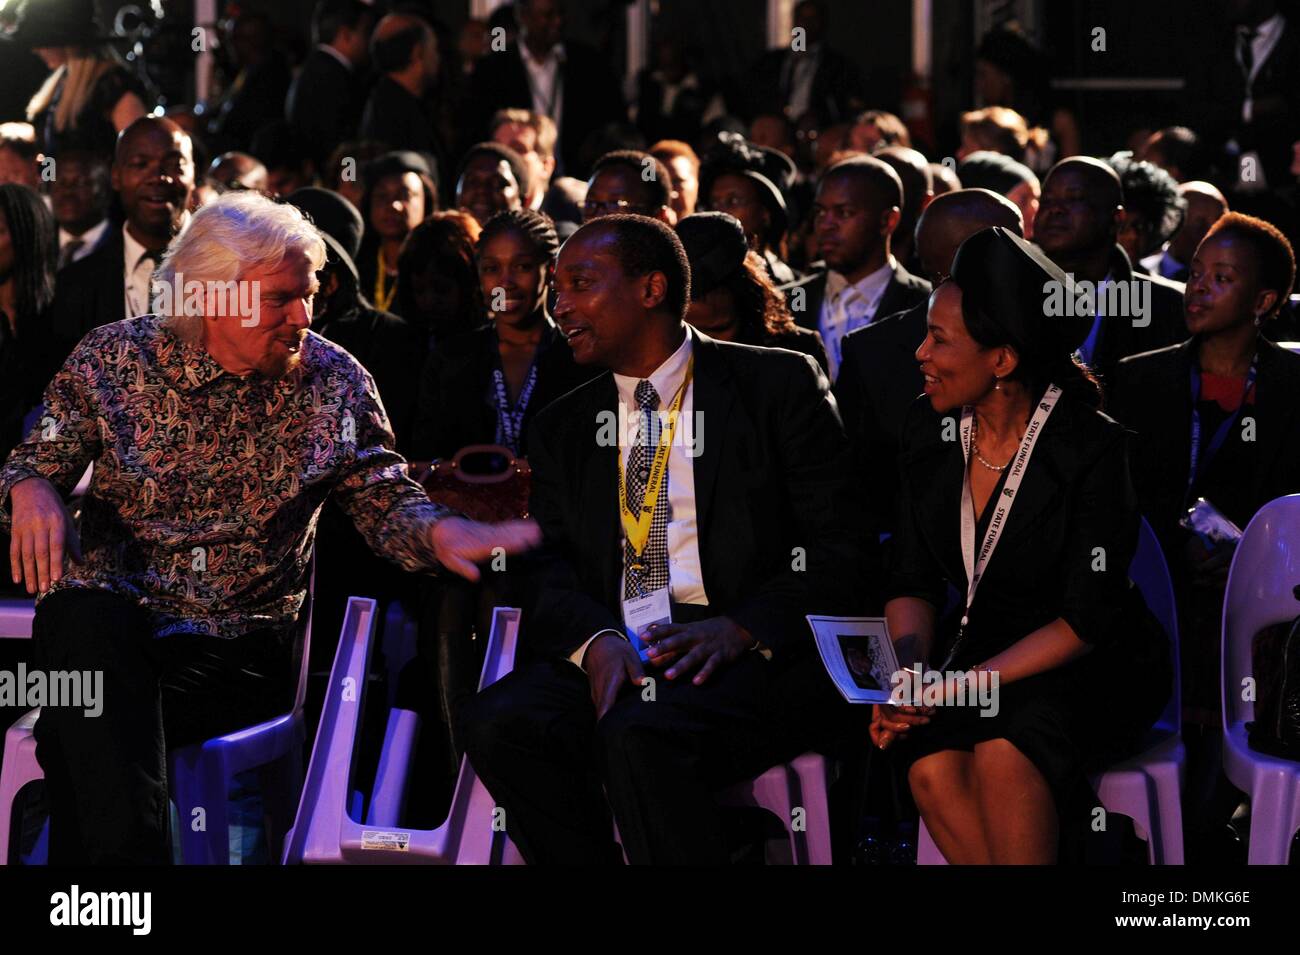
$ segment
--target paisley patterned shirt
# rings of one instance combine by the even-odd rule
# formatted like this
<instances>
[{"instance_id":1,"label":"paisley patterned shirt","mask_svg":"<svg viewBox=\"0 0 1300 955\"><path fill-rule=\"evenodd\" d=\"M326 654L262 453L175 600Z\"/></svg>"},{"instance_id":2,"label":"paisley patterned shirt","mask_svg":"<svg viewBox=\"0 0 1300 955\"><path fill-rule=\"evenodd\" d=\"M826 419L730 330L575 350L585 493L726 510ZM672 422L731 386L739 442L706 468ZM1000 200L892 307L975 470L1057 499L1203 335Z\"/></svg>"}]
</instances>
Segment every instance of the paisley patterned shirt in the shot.
<instances>
[{"instance_id":1,"label":"paisley patterned shirt","mask_svg":"<svg viewBox=\"0 0 1300 955\"><path fill-rule=\"evenodd\" d=\"M314 333L307 333L297 366L281 380L227 373L201 345L179 338L155 315L146 315L99 327L83 339L44 392L45 414L0 470L0 526L9 527L9 488L26 477L43 476L68 495L91 462L95 465L81 515L82 562L65 561L64 575L48 592L73 587L102 588L132 599L153 613L156 636L187 632L232 637L261 628L290 626L301 607L320 508L331 492L374 550L410 572L438 569L429 538L431 525L451 512L431 503L422 488L408 478L372 378L349 353Z\"/></svg>"}]
</instances>

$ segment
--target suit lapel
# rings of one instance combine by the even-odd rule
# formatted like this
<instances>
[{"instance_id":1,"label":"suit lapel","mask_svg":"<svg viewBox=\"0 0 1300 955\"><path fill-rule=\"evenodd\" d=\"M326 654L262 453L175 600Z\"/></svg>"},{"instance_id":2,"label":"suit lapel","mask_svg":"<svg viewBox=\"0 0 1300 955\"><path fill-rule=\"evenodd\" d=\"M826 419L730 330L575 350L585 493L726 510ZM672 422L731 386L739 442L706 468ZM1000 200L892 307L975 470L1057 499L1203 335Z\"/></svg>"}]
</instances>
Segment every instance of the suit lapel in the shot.
<instances>
[{"instance_id":1,"label":"suit lapel","mask_svg":"<svg viewBox=\"0 0 1300 955\"><path fill-rule=\"evenodd\" d=\"M736 400L729 373L718 343L703 335L693 332L695 362L693 400L694 420L704 423L694 434L700 453L694 460L693 468L697 526L701 545L701 560L707 564L706 545L711 538L708 532L714 494L722 461L729 448L732 432L725 424L731 420L731 405ZM682 453L682 447L675 447L673 453Z\"/></svg>"},{"instance_id":2,"label":"suit lapel","mask_svg":"<svg viewBox=\"0 0 1300 955\"><path fill-rule=\"evenodd\" d=\"M1262 500L1268 483L1273 476L1273 467L1284 440L1293 440L1300 422L1300 394L1295 387L1295 382L1284 379L1281 364L1281 348L1260 337L1259 345L1259 362L1254 409L1257 419L1262 408L1267 419L1257 424L1258 464L1251 480L1255 499Z\"/></svg>"},{"instance_id":3,"label":"suit lapel","mask_svg":"<svg viewBox=\"0 0 1300 955\"><path fill-rule=\"evenodd\" d=\"M611 600L610 606L619 606L622 562L619 555L620 523L616 473L619 444L597 441L602 412L609 412L618 422L618 395L612 374L605 373L591 389L591 400L574 426L577 450L586 459L580 470L582 476L578 500L582 547L591 547L606 558L600 560L602 592Z\"/></svg>"}]
</instances>

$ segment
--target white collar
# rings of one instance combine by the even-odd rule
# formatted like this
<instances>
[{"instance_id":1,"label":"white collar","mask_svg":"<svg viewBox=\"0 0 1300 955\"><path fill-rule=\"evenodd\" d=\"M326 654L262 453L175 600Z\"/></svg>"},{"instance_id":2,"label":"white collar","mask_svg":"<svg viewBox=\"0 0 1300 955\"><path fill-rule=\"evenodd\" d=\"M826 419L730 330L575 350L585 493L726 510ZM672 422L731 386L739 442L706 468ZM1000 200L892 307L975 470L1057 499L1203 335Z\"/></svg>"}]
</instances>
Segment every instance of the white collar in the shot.
<instances>
[{"instance_id":1,"label":"white collar","mask_svg":"<svg viewBox=\"0 0 1300 955\"><path fill-rule=\"evenodd\" d=\"M828 272L825 295L828 300L851 286L861 295L869 298L873 292L882 290L893 277L898 262L891 253L886 263L855 283L849 283L845 276L833 269Z\"/></svg>"},{"instance_id":2,"label":"white collar","mask_svg":"<svg viewBox=\"0 0 1300 955\"><path fill-rule=\"evenodd\" d=\"M687 366L693 352L694 333L690 325L685 325L686 333L681 344L648 378L658 394L661 407L670 403L684 380ZM616 373L613 375L622 403L630 407L636 408L635 389L641 379Z\"/></svg>"},{"instance_id":3,"label":"white collar","mask_svg":"<svg viewBox=\"0 0 1300 955\"><path fill-rule=\"evenodd\" d=\"M538 70L548 69L553 65L557 66L565 61L566 54L564 44L560 41L550 48L544 58L539 59L534 56L525 41L526 33L521 30L518 37L518 45L520 54L526 65Z\"/></svg>"},{"instance_id":4,"label":"white collar","mask_svg":"<svg viewBox=\"0 0 1300 955\"><path fill-rule=\"evenodd\" d=\"M62 227L59 228L59 244L60 250L71 241L80 240L83 244L83 248L92 249L98 245L106 232L109 224L108 218L104 218L80 235L74 235Z\"/></svg>"},{"instance_id":5,"label":"white collar","mask_svg":"<svg viewBox=\"0 0 1300 955\"><path fill-rule=\"evenodd\" d=\"M124 260L128 265L128 271L134 271L135 267L139 265L141 259L148 250L133 237L127 228L127 224L123 223L121 229L124 240ZM187 209L183 214L180 227L175 235L180 235L188 225L191 217ZM165 252L165 248L158 251L160 256Z\"/></svg>"},{"instance_id":6,"label":"white collar","mask_svg":"<svg viewBox=\"0 0 1300 955\"><path fill-rule=\"evenodd\" d=\"M129 231L125 222L121 228L124 241L124 260L128 274L132 273L139 264L142 258L149 250L136 240Z\"/></svg>"},{"instance_id":7,"label":"white collar","mask_svg":"<svg viewBox=\"0 0 1300 955\"><path fill-rule=\"evenodd\" d=\"M321 43L317 45L316 49L323 51L330 55L342 65L351 73L354 69L352 62L343 54L331 45L326 43Z\"/></svg>"},{"instance_id":8,"label":"white collar","mask_svg":"<svg viewBox=\"0 0 1300 955\"><path fill-rule=\"evenodd\" d=\"M1275 35L1280 33L1285 23L1285 17L1279 12L1253 27L1238 26L1238 34L1243 33L1248 30L1253 30L1255 34L1253 42L1258 43L1272 39Z\"/></svg>"}]
</instances>

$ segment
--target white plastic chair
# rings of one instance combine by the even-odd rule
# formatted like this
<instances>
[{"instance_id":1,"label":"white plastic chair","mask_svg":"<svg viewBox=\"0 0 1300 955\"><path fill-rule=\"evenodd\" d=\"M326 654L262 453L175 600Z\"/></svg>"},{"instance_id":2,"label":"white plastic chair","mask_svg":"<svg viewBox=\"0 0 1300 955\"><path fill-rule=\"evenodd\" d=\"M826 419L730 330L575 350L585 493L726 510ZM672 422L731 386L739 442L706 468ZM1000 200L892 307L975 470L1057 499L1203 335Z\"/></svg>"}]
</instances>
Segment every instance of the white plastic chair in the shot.
<instances>
[{"instance_id":1,"label":"white plastic chair","mask_svg":"<svg viewBox=\"0 0 1300 955\"><path fill-rule=\"evenodd\" d=\"M375 640L377 609L373 599L352 597L349 602L296 821L285 843L284 863L324 864L446 864L520 860L494 825L494 802L465 759L462 764L447 820L435 830L416 830L397 826L419 722L414 712L392 709L366 822L358 821L351 778L356 757L368 668ZM480 689L510 670L518 628L519 610L511 608L495 609Z\"/></svg>"},{"instance_id":2,"label":"white plastic chair","mask_svg":"<svg viewBox=\"0 0 1300 955\"><path fill-rule=\"evenodd\" d=\"M1300 763L1251 750L1245 726L1254 719L1254 693L1245 692L1253 679L1252 642L1257 633L1267 627L1300 617L1300 495L1291 495L1273 500L1260 509L1248 525L1234 555L1229 574L1222 620L1222 706L1224 771L1230 781L1251 799L1251 818L1248 857L1249 864L1287 864L1293 837L1300 828Z\"/></svg>"}]
</instances>

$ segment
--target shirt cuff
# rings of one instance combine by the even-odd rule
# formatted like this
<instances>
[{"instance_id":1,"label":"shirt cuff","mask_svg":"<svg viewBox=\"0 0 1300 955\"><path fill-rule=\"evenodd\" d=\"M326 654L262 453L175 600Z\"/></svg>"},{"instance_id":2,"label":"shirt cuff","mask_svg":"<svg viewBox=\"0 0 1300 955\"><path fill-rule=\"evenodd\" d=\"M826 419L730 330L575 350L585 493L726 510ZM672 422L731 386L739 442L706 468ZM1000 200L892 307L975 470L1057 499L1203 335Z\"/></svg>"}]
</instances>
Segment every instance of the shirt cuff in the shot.
<instances>
[{"instance_id":1,"label":"shirt cuff","mask_svg":"<svg viewBox=\"0 0 1300 955\"><path fill-rule=\"evenodd\" d=\"M24 463L11 463L0 470L0 528L9 528L12 519L11 503L9 499L11 490L14 485L29 478L38 477L44 478L43 474L32 465Z\"/></svg>"},{"instance_id":2,"label":"shirt cuff","mask_svg":"<svg viewBox=\"0 0 1300 955\"><path fill-rule=\"evenodd\" d=\"M597 638L606 634L613 634L618 636L625 640L627 639L626 634L614 629L607 628L596 633L581 644L568 658L572 663L585 671L583 664L586 652L591 643Z\"/></svg>"}]
</instances>

